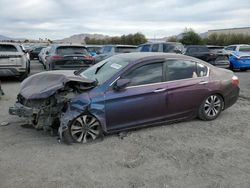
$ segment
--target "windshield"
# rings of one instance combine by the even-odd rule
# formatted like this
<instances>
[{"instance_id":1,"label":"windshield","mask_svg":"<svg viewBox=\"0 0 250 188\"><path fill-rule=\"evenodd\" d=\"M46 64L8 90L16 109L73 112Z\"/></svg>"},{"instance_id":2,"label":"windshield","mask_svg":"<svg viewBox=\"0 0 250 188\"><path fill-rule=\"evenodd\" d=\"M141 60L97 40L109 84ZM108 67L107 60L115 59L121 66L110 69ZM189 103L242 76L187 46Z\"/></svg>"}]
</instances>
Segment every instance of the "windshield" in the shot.
<instances>
[{"instance_id":1,"label":"windshield","mask_svg":"<svg viewBox=\"0 0 250 188\"><path fill-rule=\"evenodd\" d=\"M96 80L98 83L98 85L101 85L113 76L118 72L128 65L129 62L117 57L112 57L98 63L84 71L80 74L81 76L91 80Z\"/></svg>"},{"instance_id":2,"label":"windshield","mask_svg":"<svg viewBox=\"0 0 250 188\"><path fill-rule=\"evenodd\" d=\"M57 50L57 54L60 55L65 55L80 54L89 55L87 49L85 47L71 46L61 46L63 47L58 47Z\"/></svg>"},{"instance_id":3,"label":"windshield","mask_svg":"<svg viewBox=\"0 0 250 188\"><path fill-rule=\"evenodd\" d=\"M250 46L241 46L239 49L240 52L250 52Z\"/></svg>"}]
</instances>

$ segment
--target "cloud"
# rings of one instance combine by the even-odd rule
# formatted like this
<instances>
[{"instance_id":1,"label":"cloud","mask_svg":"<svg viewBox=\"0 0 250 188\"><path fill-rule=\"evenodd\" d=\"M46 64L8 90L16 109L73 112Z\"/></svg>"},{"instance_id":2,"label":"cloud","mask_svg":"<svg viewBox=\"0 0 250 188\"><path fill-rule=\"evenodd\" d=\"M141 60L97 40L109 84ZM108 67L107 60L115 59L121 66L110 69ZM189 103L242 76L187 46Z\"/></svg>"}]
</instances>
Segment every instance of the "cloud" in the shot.
<instances>
[{"instance_id":1,"label":"cloud","mask_svg":"<svg viewBox=\"0 0 250 188\"><path fill-rule=\"evenodd\" d=\"M0 34L15 37L38 38L43 38L47 37L53 39L63 38L78 33L100 33L112 35L119 35L133 33L139 31L143 33L148 37L160 37L172 35L182 32L185 27L191 27L198 32L204 32L210 29L249 26L250 11L250 0L223 0L219 1L215 0L205 0L201 1L187 0L146 0L142 1L126 0L121 1L105 0L76 0L72 1L66 0L28 0L24 1L12 0L0 0Z\"/></svg>"}]
</instances>

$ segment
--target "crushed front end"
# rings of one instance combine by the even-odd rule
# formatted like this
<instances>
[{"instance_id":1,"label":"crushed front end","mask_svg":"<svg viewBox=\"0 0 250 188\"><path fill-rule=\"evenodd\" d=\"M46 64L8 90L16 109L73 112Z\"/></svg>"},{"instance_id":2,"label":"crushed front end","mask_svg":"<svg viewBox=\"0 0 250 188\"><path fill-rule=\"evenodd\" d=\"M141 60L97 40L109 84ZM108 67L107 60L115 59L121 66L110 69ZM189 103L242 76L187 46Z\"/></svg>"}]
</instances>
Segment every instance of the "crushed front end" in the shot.
<instances>
[{"instance_id":1,"label":"crushed front end","mask_svg":"<svg viewBox=\"0 0 250 188\"><path fill-rule=\"evenodd\" d=\"M74 75L72 71L48 71L50 72L41 73L32 76L27 79L21 84L21 88L14 106L9 108L9 114L18 116L26 118L29 124L33 125L37 129L50 130L57 131L60 126L61 117L62 113L66 112L69 104L71 100L75 98L81 94L95 87L96 85L95 81L85 79L81 77Z\"/></svg>"}]
</instances>

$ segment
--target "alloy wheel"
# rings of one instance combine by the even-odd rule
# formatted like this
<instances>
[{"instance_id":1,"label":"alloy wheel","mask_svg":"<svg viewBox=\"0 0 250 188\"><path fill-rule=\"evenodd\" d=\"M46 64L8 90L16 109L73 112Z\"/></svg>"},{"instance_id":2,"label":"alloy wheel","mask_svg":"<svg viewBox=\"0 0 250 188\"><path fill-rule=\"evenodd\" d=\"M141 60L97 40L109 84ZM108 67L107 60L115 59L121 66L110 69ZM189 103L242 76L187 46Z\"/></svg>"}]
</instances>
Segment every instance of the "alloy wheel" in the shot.
<instances>
[{"instance_id":1,"label":"alloy wheel","mask_svg":"<svg viewBox=\"0 0 250 188\"><path fill-rule=\"evenodd\" d=\"M90 115L83 115L74 120L74 121L70 127L70 131L71 135L75 142L81 143L85 143L90 142L95 140L100 136L101 132L100 124L98 120L94 117Z\"/></svg>"},{"instance_id":2,"label":"alloy wheel","mask_svg":"<svg viewBox=\"0 0 250 188\"><path fill-rule=\"evenodd\" d=\"M220 113L222 107L222 103L221 98L220 98L216 95L212 95L208 97L205 102L204 107L205 112L208 117L214 117L218 115L218 113Z\"/></svg>"}]
</instances>

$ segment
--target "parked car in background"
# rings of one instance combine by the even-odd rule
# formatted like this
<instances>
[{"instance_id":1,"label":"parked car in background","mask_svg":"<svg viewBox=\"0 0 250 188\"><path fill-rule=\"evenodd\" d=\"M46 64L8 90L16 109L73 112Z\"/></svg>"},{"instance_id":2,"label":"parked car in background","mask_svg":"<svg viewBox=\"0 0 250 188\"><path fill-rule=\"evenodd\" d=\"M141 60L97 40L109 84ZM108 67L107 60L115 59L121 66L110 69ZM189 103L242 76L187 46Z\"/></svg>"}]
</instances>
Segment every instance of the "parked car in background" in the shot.
<instances>
[{"instance_id":1,"label":"parked car in background","mask_svg":"<svg viewBox=\"0 0 250 188\"><path fill-rule=\"evenodd\" d=\"M132 53L128 54L121 54L113 56L95 65L84 71L52 71L44 72L31 76L22 83L15 106L9 109L10 114L28 118L37 129L58 129L61 139L68 143L76 142L81 143L87 143L102 137L102 135L131 129L140 128L161 123L180 121L198 117L202 120L208 121L216 119L222 111L230 107L237 101L239 93L239 81L232 71L215 67L210 64L195 58L178 54L156 53Z\"/></svg>"},{"instance_id":2,"label":"parked car in background","mask_svg":"<svg viewBox=\"0 0 250 188\"><path fill-rule=\"evenodd\" d=\"M52 45L46 57L46 70L56 70L61 69L76 70L82 68L87 68L95 63L93 58L88 52L86 47L81 45L58 44L54 45Z\"/></svg>"},{"instance_id":3,"label":"parked car in background","mask_svg":"<svg viewBox=\"0 0 250 188\"><path fill-rule=\"evenodd\" d=\"M246 71L246 70L250 69L250 45L242 44L240 45L232 45L236 48L233 49L235 50L230 52L229 61L230 59L230 69L233 70L238 69L242 71ZM227 47L224 49L228 49L228 47Z\"/></svg>"},{"instance_id":4,"label":"parked car in background","mask_svg":"<svg viewBox=\"0 0 250 188\"><path fill-rule=\"evenodd\" d=\"M0 43L0 77L4 77L11 76L19 77L20 80L22 80L26 78L30 72L30 63L25 53L22 49L19 44L7 43Z\"/></svg>"},{"instance_id":5,"label":"parked car in background","mask_svg":"<svg viewBox=\"0 0 250 188\"><path fill-rule=\"evenodd\" d=\"M42 65L44 66L44 69L46 69L46 57L51 47L49 46L47 47L42 49L38 55L39 62L43 64Z\"/></svg>"},{"instance_id":6,"label":"parked car in background","mask_svg":"<svg viewBox=\"0 0 250 188\"><path fill-rule=\"evenodd\" d=\"M46 48L46 46L38 46L40 47L36 47L30 50L29 55L30 53L30 58L31 60L36 59L38 59L38 55L43 48Z\"/></svg>"},{"instance_id":7,"label":"parked car in background","mask_svg":"<svg viewBox=\"0 0 250 188\"><path fill-rule=\"evenodd\" d=\"M114 55L123 53L127 53L136 52L137 48L137 46L131 45L104 45L101 50L101 54L100 55L96 55L94 58L96 63L108 58Z\"/></svg>"},{"instance_id":8,"label":"parked car in background","mask_svg":"<svg viewBox=\"0 0 250 188\"><path fill-rule=\"evenodd\" d=\"M237 45L230 45L225 47L224 46L223 52L229 55L233 52L236 51Z\"/></svg>"},{"instance_id":9,"label":"parked car in background","mask_svg":"<svg viewBox=\"0 0 250 188\"><path fill-rule=\"evenodd\" d=\"M102 45L86 45L88 52L92 55L90 56L95 56L101 54Z\"/></svg>"},{"instance_id":10,"label":"parked car in background","mask_svg":"<svg viewBox=\"0 0 250 188\"><path fill-rule=\"evenodd\" d=\"M146 43L138 46L137 52L158 52L173 53L177 53L182 54L184 51L184 47L181 43L175 42L155 42L151 43Z\"/></svg>"},{"instance_id":11,"label":"parked car in background","mask_svg":"<svg viewBox=\"0 0 250 188\"><path fill-rule=\"evenodd\" d=\"M217 66L223 68L229 68L230 64L228 55L222 52L215 51L214 49L209 49L207 46L203 45L187 45L189 46L185 46L185 53L183 54L190 56L195 57L202 60L207 62L215 66Z\"/></svg>"},{"instance_id":12,"label":"parked car in background","mask_svg":"<svg viewBox=\"0 0 250 188\"><path fill-rule=\"evenodd\" d=\"M29 61L30 61L30 57L29 50L25 48L25 46L24 45L20 45L20 46L22 50L25 54L28 60Z\"/></svg>"}]
</instances>

